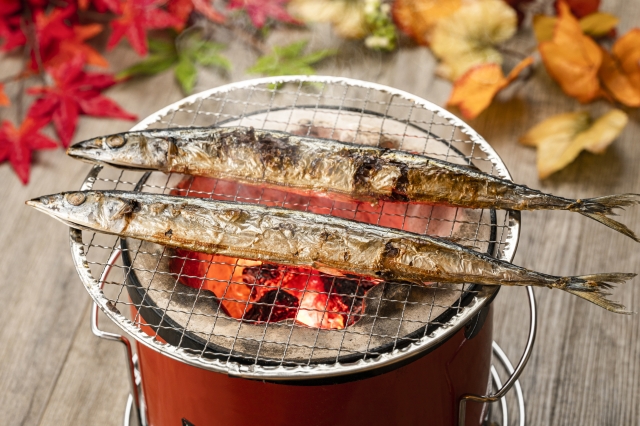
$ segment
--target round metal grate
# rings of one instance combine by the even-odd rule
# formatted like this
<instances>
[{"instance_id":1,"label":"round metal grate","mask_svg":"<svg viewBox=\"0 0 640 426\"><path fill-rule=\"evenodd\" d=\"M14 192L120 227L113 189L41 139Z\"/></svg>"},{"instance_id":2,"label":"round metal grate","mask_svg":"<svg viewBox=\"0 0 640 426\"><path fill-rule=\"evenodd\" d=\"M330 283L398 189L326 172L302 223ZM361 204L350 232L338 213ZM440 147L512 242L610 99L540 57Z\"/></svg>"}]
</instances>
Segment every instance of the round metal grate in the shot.
<instances>
[{"instance_id":1,"label":"round metal grate","mask_svg":"<svg viewBox=\"0 0 640 426\"><path fill-rule=\"evenodd\" d=\"M153 244L71 229L72 254L82 281L98 306L123 329L144 345L194 366L238 376L271 380L301 380L337 376L377 369L426 353L458 330L484 306L497 291L497 287L434 283L430 286L385 282L374 285L351 278L335 278L317 271L284 270L283 275L307 282L320 280L326 284L321 290L306 287L288 288L285 281L278 284L277 291L296 295L302 301L295 309L296 318L312 318L306 323L291 318L267 321L280 306L274 298L251 301L239 298L232 292L241 287L253 292L260 283L241 280L237 272L248 267L245 261L211 256L199 276L174 265L186 262L185 254ZM439 107L410 94L384 86L338 77L296 77L259 79L232 84L197 94L154 113L133 129L203 126L246 126L404 150L478 168L509 179L508 172L492 148L466 124ZM518 239L519 217L517 213L383 202L375 205L299 195L271 189L250 187L223 181L210 181L202 185L182 175L125 171L95 166L81 188L131 190L257 203L337 216L447 238L505 260L512 260ZM273 273L268 265L251 264L253 277ZM227 307L240 304L244 310L243 320L229 317ZM340 309L316 301L340 298ZM110 259L122 252L123 261L110 268ZM246 314L258 310L267 315L263 318ZM327 319L338 319L339 327ZM303 303L305 297L317 303Z\"/></svg>"}]
</instances>

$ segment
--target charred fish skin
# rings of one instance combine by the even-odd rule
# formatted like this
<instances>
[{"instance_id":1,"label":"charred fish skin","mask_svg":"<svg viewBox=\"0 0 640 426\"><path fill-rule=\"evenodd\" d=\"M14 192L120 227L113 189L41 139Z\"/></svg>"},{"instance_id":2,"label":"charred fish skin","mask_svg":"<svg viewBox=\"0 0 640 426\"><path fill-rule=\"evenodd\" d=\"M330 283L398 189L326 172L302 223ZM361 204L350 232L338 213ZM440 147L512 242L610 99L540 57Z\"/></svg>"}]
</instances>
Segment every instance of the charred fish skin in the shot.
<instances>
[{"instance_id":1,"label":"charred fish skin","mask_svg":"<svg viewBox=\"0 0 640 426\"><path fill-rule=\"evenodd\" d=\"M491 285L529 285L560 289L586 299L613 312L628 313L624 307L605 298L611 283L621 283L636 275L614 273L575 277L557 277L536 272L487 256L446 240L313 213L296 211L279 208L185 197L122 191L85 191L50 195L30 200L27 204L73 227L139 239L177 248L281 264L310 267L324 271L359 275L374 279L398 280L419 283L433 282L472 283Z\"/></svg>"},{"instance_id":2,"label":"charred fish skin","mask_svg":"<svg viewBox=\"0 0 640 426\"><path fill-rule=\"evenodd\" d=\"M331 140L297 136L283 132L242 127L224 127L220 128L188 128L148 130L105 136L78 143L68 149L69 156L87 161L104 163L123 168L179 173L214 178L228 179L246 183L289 188L308 193L331 193L363 201L403 201L446 204L457 207L517 210L566 210L580 213L640 242L640 238L628 227L610 218L615 209L640 204L640 194L625 194L579 200L575 200L552 195L464 166L420 155L370 146L355 145Z\"/></svg>"}]
</instances>

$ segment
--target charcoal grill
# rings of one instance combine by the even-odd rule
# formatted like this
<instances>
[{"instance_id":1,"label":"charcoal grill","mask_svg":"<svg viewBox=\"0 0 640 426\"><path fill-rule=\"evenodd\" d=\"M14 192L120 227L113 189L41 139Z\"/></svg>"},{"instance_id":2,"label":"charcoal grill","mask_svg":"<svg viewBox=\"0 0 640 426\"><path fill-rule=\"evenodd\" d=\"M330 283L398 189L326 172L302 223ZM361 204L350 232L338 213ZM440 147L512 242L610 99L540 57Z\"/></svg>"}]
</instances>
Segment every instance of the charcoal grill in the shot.
<instances>
[{"instance_id":1,"label":"charcoal grill","mask_svg":"<svg viewBox=\"0 0 640 426\"><path fill-rule=\"evenodd\" d=\"M361 292L359 282L353 283L348 291L331 285L324 290L313 290L315 295L344 297L348 307L339 312L348 326L340 329L323 329L290 319L272 321L229 318L222 302L245 303L245 312L257 304L269 316L279 305L274 300L240 301L209 291L205 283L239 284L231 272L243 266L236 260L211 260L207 267L223 271L213 276L187 276L170 265L184 255L155 244L70 229L72 255L82 281L95 303L91 329L97 336L125 343L132 388L126 414L145 426L148 416L142 388L148 380L137 368L137 359L127 337L101 331L98 325L98 309L136 340L139 354L162 354L162 359L230 377L279 384L281 390L291 386L336 386L369 380L420 361L457 336L469 342L482 326L499 287L434 283L428 287L404 283L385 282ZM239 125L404 150L463 164L509 179L508 171L493 149L467 125L440 107L413 95L385 86L343 78L295 76L252 80L223 86L188 97L147 117L132 129ZM113 189L184 195L263 204L327 214L449 238L474 249L508 261L513 259L518 241L520 213L392 203L368 204L297 195L221 182L214 183L205 191L185 185L185 176L117 170L109 167L93 166L81 189ZM504 394L515 384L518 401L520 424L524 424L524 402L517 378L528 359L535 335L535 303L532 290L527 289L531 310L531 326L525 351L515 370L494 341L493 353L510 376L503 385L494 366L490 371L495 390L457 395L459 407L458 424L465 424L466 402L502 402L503 425L508 423ZM323 318L330 313L317 305L296 307L296 314ZM187 278L203 282L197 289L183 285Z\"/></svg>"}]
</instances>

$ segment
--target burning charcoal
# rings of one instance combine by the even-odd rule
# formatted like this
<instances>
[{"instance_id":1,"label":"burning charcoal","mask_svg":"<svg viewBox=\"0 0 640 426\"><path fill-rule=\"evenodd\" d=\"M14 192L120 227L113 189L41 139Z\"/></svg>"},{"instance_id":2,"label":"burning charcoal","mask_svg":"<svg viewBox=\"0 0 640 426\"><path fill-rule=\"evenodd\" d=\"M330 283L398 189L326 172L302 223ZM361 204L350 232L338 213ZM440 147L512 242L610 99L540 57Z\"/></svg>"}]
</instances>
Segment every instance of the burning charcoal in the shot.
<instances>
[{"instance_id":1,"label":"burning charcoal","mask_svg":"<svg viewBox=\"0 0 640 426\"><path fill-rule=\"evenodd\" d=\"M250 304L251 306L242 319L257 322L276 322L290 318L294 318L298 307L298 299L290 294L284 291L276 289L267 292L258 300Z\"/></svg>"},{"instance_id":2,"label":"burning charcoal","mask_svg":"<svg viewBox=\"0 0 640 426\"><path fill-rule=\"evenodd\" d=\"M243 282L251 284L265 285L269 281L274 281L280 278L282 273L281 269L277 265L269 264L263 264L258 266L248 267L243 268ZM277 283L273 284L277 286Z\"/></svg>"},{"instance_id":3,"label":"burning charcoal","mask_svg":"<svg viewBox=\"0 0 640 426\"><path fill-rule=\"evenodd\" d=\"M364 311L364 301L363 297L369 289L377 284L373 281L362 279L354 276L336 277L324 276L325 283L327 291L331 291L331 296L339 296L344 306L344 318L347 325L351 325L359 319L359 315Z\"/></svg>"}]
</instances>

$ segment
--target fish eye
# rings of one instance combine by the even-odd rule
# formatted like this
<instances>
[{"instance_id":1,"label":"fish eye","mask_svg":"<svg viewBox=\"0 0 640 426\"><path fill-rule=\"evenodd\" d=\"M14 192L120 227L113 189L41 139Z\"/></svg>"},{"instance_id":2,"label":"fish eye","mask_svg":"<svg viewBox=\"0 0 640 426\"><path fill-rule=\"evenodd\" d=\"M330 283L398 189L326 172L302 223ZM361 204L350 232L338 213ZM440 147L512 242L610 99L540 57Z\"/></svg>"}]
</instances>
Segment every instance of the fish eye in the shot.
<instances>
[{"instance_id":1,"label":"fish eye","mask_svg":"<svg viewBox=\"0 0 640 426\"><path fill-rule=\"evenodd\" d=\"M85 194L80 192L77 192L73 193L69 193L65 195L65 199L66 199L68 203L74 206L78 206L85 202L86 198Z\"/></svg>"},{"instance_id":2,"label":"fish eye","mask_svg":"<svg viewBox=\"0 0 640 426\"><path fill-rule=\"evenodd\" d=\"M119 135L112 135L108 137L107 137L105 141L108 146L112 148L117 148L123 146L126 142L125 137L121 134L117 134Z\"/></svg>"}]
</instances>

